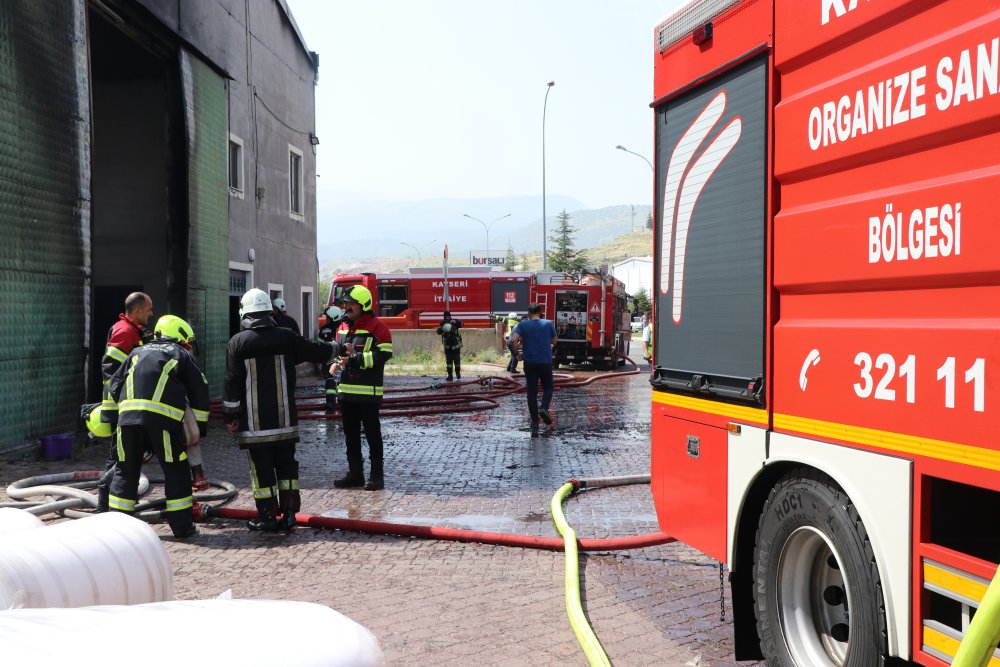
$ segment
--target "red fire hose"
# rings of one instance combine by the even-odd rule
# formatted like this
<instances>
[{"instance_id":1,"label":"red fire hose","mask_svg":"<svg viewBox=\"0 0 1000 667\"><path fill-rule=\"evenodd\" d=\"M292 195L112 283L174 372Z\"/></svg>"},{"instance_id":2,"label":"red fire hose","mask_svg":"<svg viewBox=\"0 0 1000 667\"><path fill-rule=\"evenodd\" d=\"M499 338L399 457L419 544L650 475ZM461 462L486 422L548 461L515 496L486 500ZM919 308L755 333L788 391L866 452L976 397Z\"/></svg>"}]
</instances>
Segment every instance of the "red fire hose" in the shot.
<instances>
[{"instance_id":1,"label":"red fire hose","mask_svg":"<svg viewBox=\"0 0 1000 667\"><path fill-rule=\"evenodd\" d=\"M527 536L494 532L446 528L328 517L300 513L295 516L299 525L317 528L337 529L356 532L485 544L557 551L563 551L564 543L563 538ZM593 539L579 539L579 548L584 551L606 551L642 548L674 542L675 538L661 532L644 535L619 538ZM238 520L250 520L259 518L256 511L214 506L199 505L195 515L196 519L220 518Z\"/></svg>"}]
</instances>

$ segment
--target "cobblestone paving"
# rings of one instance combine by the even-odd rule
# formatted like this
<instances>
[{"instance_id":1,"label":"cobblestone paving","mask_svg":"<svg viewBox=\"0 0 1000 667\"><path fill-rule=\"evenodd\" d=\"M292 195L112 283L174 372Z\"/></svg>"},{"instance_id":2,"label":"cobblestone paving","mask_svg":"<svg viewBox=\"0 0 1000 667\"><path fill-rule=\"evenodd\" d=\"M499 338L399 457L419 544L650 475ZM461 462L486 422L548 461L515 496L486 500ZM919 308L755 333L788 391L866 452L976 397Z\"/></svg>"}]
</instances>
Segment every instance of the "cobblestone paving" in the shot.
<instances>
[{"instance_id":1,"label":"cobblestone paving","mask_svg":"<svg viewBox=\"0 0 1000 667\"><path fill-rule=\"evenodd\" d=\"M327 604L373 630L393 665L587 665L567 619L564 600L564 556L557 552L302 528L287 536L250 533L238 522L217 521L201 525L199 536L187 542L173 541L166 526L157 526L174 565L174 590L179 599L209 598L229 589L240 598L292 599ZM498 409L473 413L382 420L386 450L386 491L334 490L331 482L344 472L343 434L337 421L303 421L299 454L304 512L326 516L557 537L549 512L549 499L567 479L648 473L650 398L645 373L558 391L553 404L554 425L531 438L522 394L503 398ZM684 545L674 544L637 550L580 554L581 587L586 615L615 666L754 665L732 659L732 628L728 584L724 587L725 620L720 620L720 583L718 563ZM622 537L658 530L648 485L587 490L564 503L565 516L581 538ZM253 508L246 457L217 422L203 448L209 477L233 482L241 491L233 507ZM35 475L99 467L104 454L90 447L68 462L0 461L0 483ZM324 641L297 636L295 627L282 627L282 619L271 619L248 631L276 641ZM389 377L387 389L428 384L428 378ZM316 393L319 387L303 387L301 393Z\"/></svg>"}]
</instances>

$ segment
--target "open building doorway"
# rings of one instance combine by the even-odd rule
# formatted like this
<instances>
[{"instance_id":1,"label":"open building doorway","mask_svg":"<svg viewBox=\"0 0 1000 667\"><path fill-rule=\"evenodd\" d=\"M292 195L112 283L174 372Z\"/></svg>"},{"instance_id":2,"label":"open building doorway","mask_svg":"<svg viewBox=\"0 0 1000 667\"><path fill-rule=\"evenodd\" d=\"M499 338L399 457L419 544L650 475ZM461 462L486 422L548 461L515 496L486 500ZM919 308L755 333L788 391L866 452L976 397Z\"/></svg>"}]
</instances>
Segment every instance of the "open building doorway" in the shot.
<instances>
[{"instance_id":1,"label":"open building doorway","mask_svg":"<svg viewBox=\"0 0 1000 667\"><path fill-rule=\"evenodd\" d=\"M89 15L93 129L92 175L93 210L92 227L92 283L93 287L91 393L100 387L100 362L108 329L113 325L128 293L137 290L150 294L154 304L153 325L158 317L169 312L186 318L187 229L183 117L181 111L177 53L134 31L134 26L122 26L93 10Z\"/></svg>"}]
</instances>

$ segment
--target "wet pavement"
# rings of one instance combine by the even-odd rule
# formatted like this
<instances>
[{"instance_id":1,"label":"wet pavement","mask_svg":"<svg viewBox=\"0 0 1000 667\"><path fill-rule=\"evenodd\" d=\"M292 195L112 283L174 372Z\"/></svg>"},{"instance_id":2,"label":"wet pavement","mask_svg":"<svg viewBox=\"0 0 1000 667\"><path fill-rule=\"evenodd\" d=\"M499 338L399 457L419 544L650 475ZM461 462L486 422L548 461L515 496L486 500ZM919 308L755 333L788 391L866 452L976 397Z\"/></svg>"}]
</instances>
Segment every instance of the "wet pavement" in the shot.
<instances>
[{"instance_id":1,"label":"wet pavement","mask_svg":"<svg viewBox=\"0 0 1000 667\"><path fill-rule=\"evenodd\" d=\"M212 521L188 542L163 540L173 562L175 595L180 599L210 598L230 588L235 597L302 600L327 604L375 632L391 665L587 665L567 619L564 602L564 555L559 552L302 528L287 536L251 533L239 522ZM378 492L332 489L332 482L345 471L343 433L337 420L304 420L298 453L304 514L558 538L549 511L550 498L566 480L649 473L650 390L645 372L556 391L552 409L554 424L531 436L523 393L501 398L499 408L470 413L384 418L386 490ZM733 661L731 613L728 585L720 588L719 564L685 545L675 544L626 551L585 553L580 556L581 590L586 615L613 664L620 666L753 665ZM658 531L648 484L585 491L564 502L565 517L580 538L624 537ZM203 449L208 476L233 482L241 492L232 507L253 509L246 458L219 423L214 421ZM100 467L104 453L89 447L70 462L0 461L0 483L35 475ZM263 619L255 640L288 642L290 659L296 642L324 640L300 637L278 619ZM386 389L429 385L429 378L387 376ZM469 387L428 390L436 397L476 389ZM302 394L320 393L316 385L299 388ZM167 526L157 525L157 533L169 537Z\"/></svg>"}]
</instances>

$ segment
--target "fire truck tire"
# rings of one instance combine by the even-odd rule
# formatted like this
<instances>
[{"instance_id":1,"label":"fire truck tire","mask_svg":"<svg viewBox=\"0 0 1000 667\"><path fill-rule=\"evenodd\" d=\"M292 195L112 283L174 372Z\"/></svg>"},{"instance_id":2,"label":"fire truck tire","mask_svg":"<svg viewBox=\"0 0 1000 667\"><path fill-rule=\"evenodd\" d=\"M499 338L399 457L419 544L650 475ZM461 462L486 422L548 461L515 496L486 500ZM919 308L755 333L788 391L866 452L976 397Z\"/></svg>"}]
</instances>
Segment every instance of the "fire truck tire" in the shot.
<instances>
[{"instance_id":1,"label":"fire truck tire","mask_svg":"<svg viewBox=\"0 0 1000 667\"><path fill-rule=\"evenodd\" d=\"M808 469L799 469L786 474L772 487L759 519L754 552L754 608L762 651L769 666L796 667L869 667L882 664L887 651L886 621L881 583L868 534L850 498L827 475Z\"/></svg>"}]
</instances>

